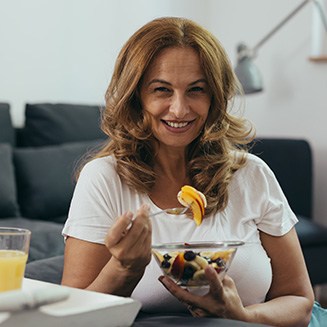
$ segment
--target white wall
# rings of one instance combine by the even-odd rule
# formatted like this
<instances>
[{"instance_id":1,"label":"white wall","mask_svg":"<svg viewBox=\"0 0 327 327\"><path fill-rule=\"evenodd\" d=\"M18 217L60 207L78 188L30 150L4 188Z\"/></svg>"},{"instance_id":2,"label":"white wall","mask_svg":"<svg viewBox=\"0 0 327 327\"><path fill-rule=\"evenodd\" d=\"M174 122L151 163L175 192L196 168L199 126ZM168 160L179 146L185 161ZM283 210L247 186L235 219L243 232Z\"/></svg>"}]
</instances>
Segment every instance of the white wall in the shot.
<instances>
[{"instance_id":1,"label":"white wall","mask_svg":"<svg viewBox=\"0 0 327 327\"><path fill-rule=\"evenodd\" d=\"M24 122L24 103L29 102L61 102L101 104L117 53L130 34L146 22L155 17L169 15L190 17L210 29L222 42L234 63L236 59L235 48L239 41L243 41L252 46L302 1L300 0L249 0L245 1L233 0L118 0L0 0L0 100L11 103L14 125L21 126ZM314 63L308 60L312 38L311 31L312 4L303 9L269 41L260 50L256 62L264 77L265 92L255 95L247 96L245 113L254 123L260 136L282 136L308 139L313 147L315 163L315 180L314 215L317 220L327 225L327 136L325 130L327 119L327 63Z\"/></svg>"}]
</instances>

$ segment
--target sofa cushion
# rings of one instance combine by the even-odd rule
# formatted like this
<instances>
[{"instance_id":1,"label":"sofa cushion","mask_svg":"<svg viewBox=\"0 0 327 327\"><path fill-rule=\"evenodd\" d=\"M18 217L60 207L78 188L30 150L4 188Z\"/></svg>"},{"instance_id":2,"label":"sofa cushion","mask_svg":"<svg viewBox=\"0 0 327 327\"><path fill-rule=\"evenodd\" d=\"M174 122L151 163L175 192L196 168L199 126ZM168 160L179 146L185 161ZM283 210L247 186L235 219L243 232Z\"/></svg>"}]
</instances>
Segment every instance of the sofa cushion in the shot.
<instances>
[{"instance_id":1,"label":"sofa cushion","mask_svg":"<svg viewBox=\"0 0 327 327\"><path fill-rule=\"evenodd\" d=\"M313 173L311 148L308 141L300 139L289 139L266 138L262 139L257 139L253 144L251 151L265 161L275 174L284 192L293 211L298 215L304 216L308 218L312 218L312 188L313 184L312 179Z\"/></svg>"},{"instance_id":2,"label":"sofa cushion","mask_svg":"<svg viewBox=\"0 0 327 327\"><path fill-rule=\"evenodd\" d=\"M40 146L60 144L67 142L75 142L99 139L100 138L105 138L105 134L100 129L100 106L65 104L40 103L38 104L27 104L25 111L25 126L20 134L19 144L23 146Z\"/></svg>"},{"instance_id":3,"label":"sofa cushion","mask_svg":"<svg viewBox=\"0 0 327 327\"><path fill-rule=\"evenodd\" d=\"M298 216L299 222L295 225L299 238L300 242L303 248L304 247L315 247L321 245L327 245L327 227L317 223L302 216Z\"/></svg>"},{"instance_id":4,"label":"sofa cushion","mask_svg":"<svg viewBox=\"0 0 327 327\"><path fill-rule=\"evenodd\" d=\"M68 143L63 145L31 148L16 148L14 151L14 159L16 172L18 199L20 205L21 215L32 219L51 220L58 222L63 222L62 218L58 218L59 216L66 217L68 212L70 202L75 184L74 179L74 171L83 155L94 148L99 144L99 141L90 141L88 142L80 142Z\"/></svg>"},{"instance_id":5,"label":"sofa cushion","mask_svg":"<svg viewBox=\"0 0 327 327\"><path fill-rule=\"evenodd\" d=\"M15 144L15 131L11 121L10 110L9 104L5 103L0 103L0 143L8 143L12 145L13 147Z\"/></svg>"},{"instance_id":6,"label":"sofa cushion","mask_svg":"<svg viewBox=\"0 0 327 327\"><path fill-rule=\"evenodd\" d=\"M25 278L29 278L42 281L56 284L60 284L61 282L63 271L64 258L63 254L58 256L52 257L36 261L31 262L26 265Z\"/></svg>"},{"instance_id":7,"label":"sofa cushion","mask_svg":"<svg viewBox=\"0 0 327 327\"><path fill-rule=\"evenodd\" d=\"M64 239L61 233L64 225L53 222L49 222L37 220L31 220L27 218L18 217L16 218L1 219L1 226L6 227L16 227L28 229L31 231L31 237L29 254L28 258L28 262L32 262L55 256L62 255L64 252Z\"/></svg>"},{"instance_id":8,"label":"sofa cushion","mask_svg":"<svg viewBox=\"0 0 327 327\"><path fill-rule=\"evenodd\" d=\"M19 213L19 207L17 201L16 186L15 179L13 162L12 153L12 147L8 144L0 144L0 218L17 216Z\"/></svg>"}]
</instances>

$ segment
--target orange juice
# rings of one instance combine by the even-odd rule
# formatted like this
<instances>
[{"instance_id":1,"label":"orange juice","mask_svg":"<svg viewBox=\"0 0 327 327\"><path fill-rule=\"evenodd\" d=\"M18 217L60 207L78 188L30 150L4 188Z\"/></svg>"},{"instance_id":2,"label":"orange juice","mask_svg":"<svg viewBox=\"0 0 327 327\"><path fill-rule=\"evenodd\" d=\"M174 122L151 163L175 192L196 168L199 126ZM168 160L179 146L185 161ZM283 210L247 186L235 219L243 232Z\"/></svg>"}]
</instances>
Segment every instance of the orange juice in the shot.
<instances>
[{"instance_id":1,"label":"orange juice","mask_svg":"<svg viewBox=\"0 0 327 327\"><path fill-rule=\"evenodd\" d=\"M23 278L27 259L27 254L21 251L13 250L0 250L0 292L5 291L17 289L21 288Z\"/></svg>"}]
</instances>

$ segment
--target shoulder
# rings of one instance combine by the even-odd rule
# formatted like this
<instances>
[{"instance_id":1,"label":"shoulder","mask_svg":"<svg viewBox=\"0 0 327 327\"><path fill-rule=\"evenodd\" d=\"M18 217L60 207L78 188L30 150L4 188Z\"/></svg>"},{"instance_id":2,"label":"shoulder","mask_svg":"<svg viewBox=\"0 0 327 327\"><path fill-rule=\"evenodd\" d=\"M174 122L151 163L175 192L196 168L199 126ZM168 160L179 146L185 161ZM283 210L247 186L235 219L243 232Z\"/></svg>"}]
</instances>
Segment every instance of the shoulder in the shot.
<instances>
[{"instance_id":1,"label":"shoulder","mask_svg":"<svg viewBox=\"0 0 327 327\"><path fill-rule=\"evenodd\" d=\"M253 154L249 153L246 154L247 162L244 169L253 170L261 169L270 171L270 169L268 165L259 157Z\"/></svg>"},{"instance_id":2,"label":"shoulder","mask_svg":"<svg viewBox=\"0 0 327 327\"><path fill-rule=\"evenodd\" d=\"M235 187L245 186L249 188L254 188L257 190L261 187L266 187L270 183L276 183L277 181L275 176L273 172L270 168L262 159L257 156L247 152L246 157L246 161L245 165L235 172L232 182L232 189Z\"/></svg>"},{"instance_id":3,"label":"shoulder","mask_svg":"<svg viewBox=\"0 0 327 327\"><path fill-rule=\"evenodd\" d=\"M90 174L103 174L103 173L107 174L112 171L113 172L117 171L116 170L116 161L114 157L112 156L104 156L106 157L96 158L94 159L85 164L85 165L81 171L81 175Z\"/></svg>"},{"instance_id":4,"label":"shoulder","mask_svg":"<svg viewBox=\"0 0 327 327\"><path fill-rule=\"evenodd\" d=\"M112 156L107 156L103 157L94 159L85 164L85 165L82 169L78 178L78 184L84 183L99 184L108 184L111 182L117 182L120 180L116 170L116 159Z\"/></svg>"},{"instance_id":5,"label":"shoulder","mask_svg":"<svg viewBox=\"0 0 327 327\"><path fill-rule=\"evenodd\" d=\"M255 155L250 153L246 153L246 161L245 165L236 172L237 175L237 173L241 175L247 175L249 174L250 176L254 174L254 175L258 174L269 175L273 175L273 173L268 164L259 157Z\"/></svg>"}]
</instances>

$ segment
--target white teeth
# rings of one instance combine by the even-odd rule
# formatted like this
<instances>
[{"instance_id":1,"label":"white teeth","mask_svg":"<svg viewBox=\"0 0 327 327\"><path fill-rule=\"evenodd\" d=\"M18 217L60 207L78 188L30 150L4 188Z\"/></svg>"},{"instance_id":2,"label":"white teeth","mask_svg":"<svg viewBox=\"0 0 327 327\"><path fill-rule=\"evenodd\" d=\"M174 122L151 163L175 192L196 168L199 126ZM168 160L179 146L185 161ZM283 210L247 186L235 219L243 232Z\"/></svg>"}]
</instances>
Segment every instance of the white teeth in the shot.
<instances>
[{"instance_id":1,"label":"white teeth","mask_svg":"<svg viewBox=\"0 0 327 327\"><path fill-rule=\"evenodd\" d=\"M183 122L179 123L173 122L167 122L169 121L166 122L167 124L168 125L175 128L180 128L184 127L188 125L188 122Z\"/></svg>"}]
</instances>

